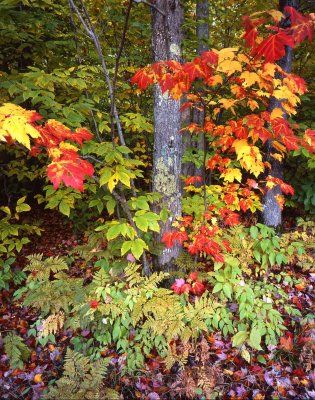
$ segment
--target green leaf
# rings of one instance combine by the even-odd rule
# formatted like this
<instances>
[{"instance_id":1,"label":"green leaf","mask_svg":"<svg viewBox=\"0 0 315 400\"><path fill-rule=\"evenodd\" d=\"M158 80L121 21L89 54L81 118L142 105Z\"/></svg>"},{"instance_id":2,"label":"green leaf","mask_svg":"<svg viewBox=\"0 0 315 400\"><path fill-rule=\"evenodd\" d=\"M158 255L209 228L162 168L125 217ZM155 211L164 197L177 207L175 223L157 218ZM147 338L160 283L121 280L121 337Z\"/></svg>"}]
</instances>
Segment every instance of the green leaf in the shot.
<instances>
[{"instance_id":1,"label":"green leaf","mask_svg":"<svg viewBox=\"0 0 315 400\"><path fill-rule=\"evenodd\" d=\"M167 219L169 214L167 210L163 208L160 212L160 217L162 222L165 223Z\"/></svg>"},{"instance_id":2,"label":"green leaf","mask_svg":"<svg viewBox=\"0 0 315 400\"><path fill-rule=\"evenodd\" d=\"M132 243L131 250L132 253L136 259L139 259L140 257L143 253L144 249L148 249L147 245L146 244L142 239L138 238Z\"/></svg>"},{"instance_id":3,"label":"green leaf","mask_svg":"<svg viewBox=\"0 0 315 400\"><path fill-rule=\"evenodd\" d=\"M214 287L212 291L212 293L216 293L222 290L223 284L219 282L220 283L217 283Z\"/></svg>"},{"instance_id":4,"label":"green leaf","mask_svg":"<svg viewBox=\"0 0 315 400\"><path fill-rule=\"evenodd\" d=\"M250 346L258 350L261 350L261 345L260 347L261 339L261 334L258 328L257 327L253 327L251 331L250 336L248 343Z\"/></svg>"},{"instance_id":5,"label":"green leaf","mask_svg":"<svg viewBox=\"0 0 315 400\"><path fill-rule=\"evenodd\" d=\"M148 230L148 221L146 217L144 216L137 216L133 218L137 227L142 231L145 232L149 231Z\"/></svg>"},{"instance_id":6,"label":"green leaf","mask_svg":"<svg viewBox=\"0 0 315 400\"><path fill-rule=\"evenodd\" d=\"M18 199L17 201L17 205L19 205L23 203L24 203L24 202L26 198L26 196L23 197Z\"/></svg>"},{"instance_id":7,"label":"green leaf","mask_svg":"<svg viewBox=\"0 0 315 400\"><path fill-rule=\"evenodd\" d=\"M269 255L269 261L271 266L274 266L275 262L276 256L274 252L271 252Z\"/></svg>"},{"instance_id":8,"label":"green leaf","mask_svg":"<svg viewBox=\"0 0 315 400\"><path fill-rule=\"evenodd\" d=\"M125 242L124 242L121 248L121 254L122 256L128 252L128 250L129 252L133 243L133 241L127 241Z\"/></svg>"},{"instance_id":9,"label":"green leaf","mask_svg":"<svg viewBox=\"0 0 315 400\"><path fill-rule=\"evenodd\" d=\"M257 361L261 363L262 364L266 365L267 364L266 360L262 355L258 355L257 357Z\"/></svg>"},{"instance_id":10,"label":"green leaf","mask_svg":"<svg viewBox=\"0 0 315 400\"><path fill-rule=\"evenodd\" d=\"M246 361L249 363L250 363L251 357L249 351L247 349L243 349L241 352L241 355L245 360Z\"/></svg>"},{"instance_id":11,"label":"green leaf","mask_svg":"<svg viewBox=\"0 0 315 400\"><path fill-rule=\"evenodd\" d=\"M258 232L259 232L257 227L255 226L251 226L250 231L251 236L254 240L255 239L258 237Z\"/></svg>"},{"instance_id":12,"label":"green leaf","mask_svg":"<svg viewBox=\"0 0 315 400\"><path fill-rule=\"evenodd\" d=\"M245 331L240 331L233 336L232 340L232 344L234 347L242 345L247 338L248 337L248 333Z\"/></svg>"},{"instance_id":13,"label":"green leaf","mask_svg":"<svg viewBox=\"0 0 315 400\"><path fill-rule=\"evenodd\" d=\"M108 231L106 235L107 240L112 240L118 237L121 233L122 228L121 224L116 224L112 226L111 226Z\"/></svg>"},{"instance_id":14,"label":"green leaf","mask_svg":"<svg viewBox=\"0 0 315 400\"><path fill-rule=\"evenodd\" d=\"M100 186L102 186L107 183L112 175L112 169L106 167L101 170L102 171L100 175Z\"/></svg>"},{"instance_id":15,"label":"green leaf","mask_svg":"<svg viewBox=\"0 0 315 400\"><path fill-rule=\"evenodd\" d=\"M261 261L261 255L259 251L258 250L254 250L253 253L255 258L258 263L262 262Z\"/></svg>"},{"instance_id":16,"label":"green leaf","mask_svg":"<svg viewBox=\"0 0 315 400\"><path fill-rule=\"evenodd\" d=\"M59 204L59 209L61 213L69 217L70 213L70 206L66 203L63 201L62 200Z\"/></svg>"},{"instance_id":17,"label":"green leaf","mask_svg":"<svg viewBox=\"0 0 315 400\"><path fill-rule=\"evenodd\" d=\"M223 286L223 291L226 296L230 299L232 299L232 288L230 284L229 283L225 283Z\"/></svg>"}]
</instances>

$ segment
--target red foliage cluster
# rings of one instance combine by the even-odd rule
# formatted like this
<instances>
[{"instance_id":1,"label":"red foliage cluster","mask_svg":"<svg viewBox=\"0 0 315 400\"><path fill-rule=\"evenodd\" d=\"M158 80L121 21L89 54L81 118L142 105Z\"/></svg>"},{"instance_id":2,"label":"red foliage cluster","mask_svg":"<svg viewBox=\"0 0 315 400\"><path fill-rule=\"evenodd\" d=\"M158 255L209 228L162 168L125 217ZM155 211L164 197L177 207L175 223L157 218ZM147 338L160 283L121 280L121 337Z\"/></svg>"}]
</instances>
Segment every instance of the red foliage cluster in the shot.
<instances>
[{"instance_id":1,"label":"red foliage cluster","mask_svg":"<svg viewBox=\"0 0 315 400\"><path fill-rule=\"evenodd\" d=\"M192 272L185 281L184 279L175 279L175 281L171 288L175 293L180 294L184 293L188 294L190 293L197 296L201 296L204 292L205 291L205 287L203 283L202 282L198 280L198 276L197 272Z\"/></svg>"}]
</instances>

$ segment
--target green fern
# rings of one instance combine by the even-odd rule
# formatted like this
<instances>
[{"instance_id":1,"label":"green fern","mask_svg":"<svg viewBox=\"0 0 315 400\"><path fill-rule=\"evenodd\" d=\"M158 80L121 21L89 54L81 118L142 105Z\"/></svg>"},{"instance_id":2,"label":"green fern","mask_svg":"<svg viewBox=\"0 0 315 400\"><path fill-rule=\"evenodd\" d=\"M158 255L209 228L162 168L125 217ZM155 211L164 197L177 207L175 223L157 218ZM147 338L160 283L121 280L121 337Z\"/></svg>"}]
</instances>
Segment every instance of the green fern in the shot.
<instances>
[{"instance_id":1,"label":"green fern","mask_svg":"<svg viewBox=\"0 0 315 400\"><path fill-rule=\"evenodd\" d=\"M88 357L85 357L81 354L68 349L65 357L64 372L62 377L57 381L53 387L49 388L48 392L44 395L44 399L49 400L58 400L62 399L81 400L85 399L90 400L100 399L117 400L119 399L119 394L111 388L103 388L103 382L109 362L109 359L103 359L99 360L94 363L90 361Z\"/></svg>"},{"instance_id":2,"label":"green fern","mask_svg":"<svg viewBox=\"0 0 315 400\"><path fill-rule=\"evenodd\" d=\"M28 359L30 355L30 351L23 341L23 339L11 331L4 339L4 350L10 361L10 368L17 368L22 369L24 362Z\"/></svg>"}]
</instances>

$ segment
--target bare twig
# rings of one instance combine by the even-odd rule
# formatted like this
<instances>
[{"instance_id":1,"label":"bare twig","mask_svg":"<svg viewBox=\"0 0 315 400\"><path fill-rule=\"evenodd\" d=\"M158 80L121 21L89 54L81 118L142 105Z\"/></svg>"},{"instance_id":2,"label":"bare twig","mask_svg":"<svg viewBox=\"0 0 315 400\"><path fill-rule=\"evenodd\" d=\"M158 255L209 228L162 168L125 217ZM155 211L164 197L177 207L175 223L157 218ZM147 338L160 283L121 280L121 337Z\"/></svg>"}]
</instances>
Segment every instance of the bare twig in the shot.
<instances>
[{"instance_id":1,"label":"bare twig","mask_svg":"<svg viewBox=\"0 0 315 400\"><path fill-rule=\"evenodd\" d=\"M137 4L138 3L142 3L145 4L154 9L158 12L165 17L166 17L166 14L159 8L155 5L151 3L146 0L135 0Z\"/></svg>"},{"instance_id":2,"label":"bare twig","mask_svg":"<svg viewBox=\"0 0 315 400\"><path fill-rule=\"evenodd\" d=\"M114 99L114 93L108 70L105 61L101 46L99 39L92 22L91 21L87 10L82 0L81 1L81 5L83 10L84 18L80 11L75 4L73 0L69 0L71 6L77 15L83 26L88 35L93 42L95 46L102 68L105 80L108 87L110 98L111 106L115 120L118 134L120 141L122 145L126 145L119 117Z\"/></svg>"}]
</instances>

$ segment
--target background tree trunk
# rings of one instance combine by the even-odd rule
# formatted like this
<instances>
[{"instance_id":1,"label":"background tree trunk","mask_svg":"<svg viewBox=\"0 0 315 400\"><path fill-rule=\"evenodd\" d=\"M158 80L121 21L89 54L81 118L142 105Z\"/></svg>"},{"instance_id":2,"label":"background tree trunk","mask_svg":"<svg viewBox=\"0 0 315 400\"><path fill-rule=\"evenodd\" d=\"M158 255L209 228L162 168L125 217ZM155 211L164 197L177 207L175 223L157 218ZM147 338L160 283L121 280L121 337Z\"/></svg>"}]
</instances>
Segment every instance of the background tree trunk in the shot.
<instances>
[{"instance_id":1,"label":"background tree trunk","mask_svg":"<svg viewBox=\"0 0 315 400\"><path fill-rule=\"evenodd\" d=\"M276 230L280 230L282 222L282 211L276 200L276 196L282 194L280 187L278 185L267 191L263 199L263 221L265 225L275 228ZM282 179L283 177L283 164L272 156L273 153L277 153L272 144L272 140L268 140L266 144L266 159L271 165L270 175L274 177ZM291 72L292 65L293 51L292 47L286 46L286 51L285 55L278 63L285 72ZM287 5L298 9L299 5L299 0L279 0L279 10L284 13L284 9ZM281 108L283 111L283 118L288 118L282 106L282 101L273 97L270 99L269 112L271 112L276 108ZM287 18L281 23L282 27L287 27L291 24L290 20ZM278 80L284 77L278 76Z\"/></svg>"},{"instance_id":2,"label":"background tree trunk","mask_svg":"<svg viewBox=\"0 0 315 400\"><path fill-rule=\"evenodd\" d=\"M209 50L209 4L208 0L197 0L196 9L196 16L197 18L196 29L198 44L197 50L199 56L204 52ZM193 122L197 123L198 125L202 126L204 125L205 113L203 108L202 110L202 104L200 104L200 110L194 109L193 112ZM206 151L205 146L205 137L204 133L200 133L197 137L197 141L196 146L197 151L203 153ZM194 175L202 176L202 182L199 183L199 186L205 184L205 167L204 163L199 167L195 167ZM196 181L196 187L198 184Z\"/></svg>"},{"instance_id":3,"label":"background tree trunk","mask_svg":"<svg viewBox=\"0 0 315 400\"><path fill-rule=\"evenodd\" d=\"M172 230L172 224L176 218L181 215L181 179L182 137L179 131L181 127L180 102L175 101L168 97L167 93L162 94L159 87L155 85L154 92L154 141L153 164L153 190L162 194L162 201L170 212L170 215L165 224L161 225L161 233L155 238L159 242L165 232ZM181 11L179 0L158 0L154 3L157 8L152 8L152 45L154 57L154 61L168 60L172 59L180 62L181 54L180 46L181 44L180 26L181 18ZM177 258L181 250L181 246L174 246L172 249L164 248L161 254L154 259L155 269L166 270L173 268L173 260Z\"/></svg>"}]
</instances>

